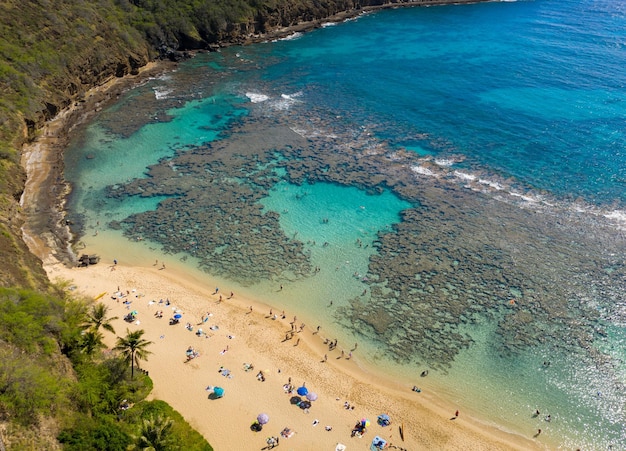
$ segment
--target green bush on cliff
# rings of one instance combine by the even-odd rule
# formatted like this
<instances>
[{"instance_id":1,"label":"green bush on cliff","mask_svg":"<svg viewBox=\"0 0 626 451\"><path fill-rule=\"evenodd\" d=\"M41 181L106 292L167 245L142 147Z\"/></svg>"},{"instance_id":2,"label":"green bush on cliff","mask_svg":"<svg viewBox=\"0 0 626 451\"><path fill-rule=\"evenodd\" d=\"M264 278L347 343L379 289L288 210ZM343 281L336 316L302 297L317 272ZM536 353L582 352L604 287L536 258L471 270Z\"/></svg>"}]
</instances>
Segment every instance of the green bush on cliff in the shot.
<instances>
[{"instance_id":1,"label":"green bush on cliff","mask_svg":"<svg viewBox=\"0 0 626 451\"><path fill-rule=\"evenodd\" d=\"M135 437L144 426L145 412L161 414L163 418L172 418L174 422L170 432L172 439L186 445L180 449L211 450L211 446L165 403L147 403L143 401L152 389L152 381L147 375L139 374L131 378L129 365L119 355L99 352L86 352L84 337L91 329L85 301L67 299L30 290L0 288L0 407L0 422L11 425L8 440L18 449L28 443L34 443L29 431L38 427L44 418L54 419L60 430L58 438L67 450L123 450L137 442ZM37 437L39 449L47 448L45 437ZM120 408L127 403L129 410Z\"/></svg>"}]
</instances>

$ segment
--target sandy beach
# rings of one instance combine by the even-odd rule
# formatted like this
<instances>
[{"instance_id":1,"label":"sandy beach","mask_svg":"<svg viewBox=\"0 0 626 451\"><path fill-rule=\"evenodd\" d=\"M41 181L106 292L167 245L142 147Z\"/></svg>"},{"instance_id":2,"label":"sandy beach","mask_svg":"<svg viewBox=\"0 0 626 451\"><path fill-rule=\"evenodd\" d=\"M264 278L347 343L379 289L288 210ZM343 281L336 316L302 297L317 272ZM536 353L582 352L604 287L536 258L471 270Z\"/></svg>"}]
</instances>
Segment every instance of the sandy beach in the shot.
<instances>
[{"instance_id":1,"label":"sandy beach","mask_svg":"<svg viewBox=\"0 0 626 451\"><path fill-rule=\"evenodd\" d=\"M378 380L358 368L358 349L342 358L339 346L330 352L322 334L306 327L300 332L300 322L294 322L295 331L291 340L285 337L292 330L293 312L276 311L251 299L231 298L228 286L218 292L154 262L138 267L102 263L85 268L70 268L49 258L45 266L51 281L67 281L72 292L94 298L110 307L110 315L119 317L114 323L116 335L123 336L129 330L144 329L145 338L153 342L149 349L152 353L142 365L154 382L152 397L169 403L218 450L264 449L268 436L280 437L279 446L297 450L333 449L340 442L350 449L368 449L373 437L379 436L398 449L416 450L423 449L435 450L476 449L491 450L540 448L539 443L481 424L461 412L455 417L456 406L444 404L431 393L417 393L390 380ZM291 383L294 389L304 385L319 396L308 410L291 403L293 395L285 388ZM350 436L352 429L363 417L372 421L362 438ZM269 421L260 432L253 432L250 427L260 413L268 414ZM209 399L208 385L225 388L224 398ZM376 421L379 414L389 414L391 426L381 427ZM135 322L125 322L122 318L131 311L137 311ZM188 361L185 353L190 346L200 355ZM182 315L179 324L170 325L169 320L176 312ZM295 432L289 439L279 435L285 427ZM112 348L116 337L107 333L106 344ZM265 381L258 380L259 371L263 372ZM399 426L403 426L404 440L400 437ZM193 331L186 328L187 322L193 326ZM154 316L160 311L164 312L161 318ZM254 368L246 371L246 364Z\"/></svg>"}]
</instances>

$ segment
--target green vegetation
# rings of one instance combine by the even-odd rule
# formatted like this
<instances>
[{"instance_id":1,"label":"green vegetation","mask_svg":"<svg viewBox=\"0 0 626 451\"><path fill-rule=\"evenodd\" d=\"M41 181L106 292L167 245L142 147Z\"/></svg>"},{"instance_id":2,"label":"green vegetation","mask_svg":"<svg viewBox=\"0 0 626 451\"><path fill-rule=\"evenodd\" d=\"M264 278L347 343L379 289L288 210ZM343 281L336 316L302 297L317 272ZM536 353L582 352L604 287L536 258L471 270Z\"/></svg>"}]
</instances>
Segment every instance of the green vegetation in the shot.
<instances>
[{"instance_id":1,"label":"green vegetation","mask_svg":"<svg viewBox=\"0 0 626 451\"><path fill-rule=\"evenodd\" d=\"M145 331L141 330L133 331L132 332L127 329L127 333L125 337L118 337L117 343L114 349L121 352L125 361L130 363L131 367L131 380L134 376L134 369L135 365L139 367L139 360L145 360L150 353L147 349L148 345L153 343L141 338Z\"/></svg>"},{"instance_id":2,"label":"green vegetation","mask_svg":"<svg viewBox=\"0 0 626 451\"><path fill-rule=\"evenodd\" d=\"M152 389L152 382L146 374L135 375L127 363L148 356L150 342L142 338L143 331L127 332L126 337L117 337L122 353L102 353L102 328L110 334L111 328L106 306L99 304L89 306L86 301L66 298L62 295L45 295L34 291L0 288L0 322L3 326L0 330L0 422L7 424L7 449L48 449L57 440L68 450L102 450L157 449L212 450L208 443L183 420L181 416L165 403L143 401ZM35 438L30 432L45 425L50 429L51 423L57 432L53 436L40 434Z\"/></svg>"}]
</instances>

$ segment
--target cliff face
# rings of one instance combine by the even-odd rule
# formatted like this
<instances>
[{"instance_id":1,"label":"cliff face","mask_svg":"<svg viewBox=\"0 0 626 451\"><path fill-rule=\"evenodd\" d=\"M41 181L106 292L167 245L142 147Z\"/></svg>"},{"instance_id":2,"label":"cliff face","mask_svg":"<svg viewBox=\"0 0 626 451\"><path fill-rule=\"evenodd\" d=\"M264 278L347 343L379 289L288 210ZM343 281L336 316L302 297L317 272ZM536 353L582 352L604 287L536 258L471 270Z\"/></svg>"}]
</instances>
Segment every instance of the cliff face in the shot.
<instances>
[{"instance_id":1,"label":"cliff face","mask_svg":"<svg viewBox=\"0 0 626 451\"><path fill-rule=\"evenodd\" d=\"M0 5L0 252L2 260L0 267L0 285L33 288L44 290L48 283L40 261L30 253L22 237L23 212L19 204L25 181L25 172L20 163L20 150L23 144L35 138L44 122L81 97L90 88L102 83L111 77L122 76L147 63L151 57L150 48L140 32L124 22L113 3L101 2L96 6L77 1L43 0L24 2L17 0L4 0Z\"/></svg>"}]
</instances>

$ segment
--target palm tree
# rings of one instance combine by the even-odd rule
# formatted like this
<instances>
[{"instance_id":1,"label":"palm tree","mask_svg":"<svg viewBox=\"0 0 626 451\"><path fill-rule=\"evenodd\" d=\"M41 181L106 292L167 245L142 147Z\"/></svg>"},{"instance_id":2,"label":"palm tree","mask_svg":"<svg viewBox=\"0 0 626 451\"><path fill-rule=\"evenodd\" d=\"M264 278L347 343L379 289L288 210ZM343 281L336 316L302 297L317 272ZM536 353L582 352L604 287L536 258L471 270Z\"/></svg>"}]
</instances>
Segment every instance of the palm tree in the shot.
<instances>
[{"instance_id":1,"label":"palm tree","mask_svg":"<svg viewBox=\"0 0 626 451\"><path fill-rule=\"evenodd\" d=\"M84 332L81 338L80 346L81 348L81 352L90 356L96 351L105 347L102 341L103 335L96 330L89 330Z\"/></svg>"},{"instance_id":2,"label":"palm tree","mask_svg":"<svg viewBox=\"0 0 626 451\"><path fill-rule=\"evenodd\" d=\"M174 423L171 418L159 415L155 417L153 416L143 420L140 437L138 439L138 445L139 449L147 451L165 451L171 449L171 430Z\"/></svg>"},{"instance_id":3,"label":"palm tree","mask_svg":"<svg viewBox=\"0 0 626 451\"><path fill-rule=\"evenodd\" d=\"M154 343L153 342L143 339L144 330L131 331L127 329L126 338L118 337L116 345L114 349L122 352L124 356L125 361L130 362L131 366L131 380L134 376L134 366L136 362L138 369L140 360L147 360L147 355L152 353L145 348L149 345Z\"/></svg>"},{"instance_id":4,"label":"palm tree","mask_svg":"<svg viewBox=\"0 0 626 451\"><path fill-rule=\"evenodd\" d=\"M118 319L118 317L107 318L107 314L109 309L104 303L99 303L92 306L91 312L87 315L87 327L88 327L97 332L101 327L106 330L115 333L115 331L111 323L113 321Z\"/></svg>"}]
</instances>

